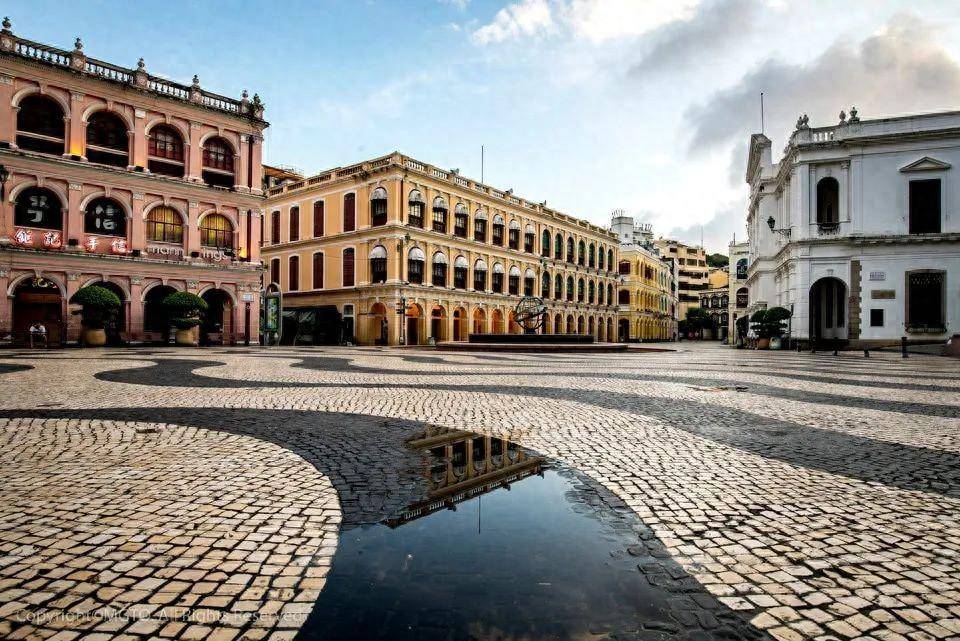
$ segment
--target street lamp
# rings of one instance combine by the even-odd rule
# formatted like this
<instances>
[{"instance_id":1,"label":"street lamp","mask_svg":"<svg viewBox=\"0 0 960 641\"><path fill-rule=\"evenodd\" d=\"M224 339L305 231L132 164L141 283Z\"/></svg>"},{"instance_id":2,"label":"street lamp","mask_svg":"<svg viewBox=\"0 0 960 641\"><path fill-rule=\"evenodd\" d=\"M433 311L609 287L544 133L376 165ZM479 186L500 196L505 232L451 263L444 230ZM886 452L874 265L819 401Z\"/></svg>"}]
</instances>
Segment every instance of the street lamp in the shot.
<instances>
[{"instance_id":1,"label":"street lamp","mask_svg":"<svg viewBox=\"0 0 960 641\"><path fill-rule=\"evenodd\" d=\"M776 229L776 221L772 215L767 220L767 224L771 231L774 233L780 234L787 238L789 238L791 234L790 228Z\"/></svg>"},{"instance_id":2,"label":"street lamp","mask_svg":"<svg viewBox=\"0 0 960 641\"><path fill-rule=\"evenodd\" d=\"M6 225L5 206L5 185L10 175L9 171L4 165L0 165L0 219L2 219L2 233L0 233L0 246L4 246L8 245L12 242L7 233Z\"/></svg>"}]
</instances>

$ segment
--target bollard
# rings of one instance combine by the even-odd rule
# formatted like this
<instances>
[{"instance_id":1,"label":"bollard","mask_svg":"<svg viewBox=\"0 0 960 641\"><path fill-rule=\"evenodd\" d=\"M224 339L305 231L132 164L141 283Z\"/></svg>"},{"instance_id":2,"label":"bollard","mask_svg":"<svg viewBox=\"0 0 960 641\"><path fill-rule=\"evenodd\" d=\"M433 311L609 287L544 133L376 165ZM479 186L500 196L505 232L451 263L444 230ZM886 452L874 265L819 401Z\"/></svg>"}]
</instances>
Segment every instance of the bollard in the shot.
<instances>
[{"instance_id":1,"label":"bollard","mask_svg":"<svg viewBox=\"0 0 960 641\"><path fill-rule=\"evenodd\" d=\"M863 353L864 351L864 356L865 358L869 358L870 354L869 355L869 350L866 348L864 348Z\"/></svg>"},{"instance_id":2,"label":"bollard","mask_svg":"<svg viewBox=\"0 0 960 641\"><path fill-rule=\"evenodd\" d=\"M907 343L907 337L901 337L901 352L902 358L908 358Z\"/></svg>"},{"instance_id":3,"label":"bollard","mask_svg":"<svg viewBox=\"0 0 960 641\"><path fill-rule=\"evenodd\" d=\"M838 351L836 348L833 352L833 356L838 356Z\"/></svg>"}]
</instances>

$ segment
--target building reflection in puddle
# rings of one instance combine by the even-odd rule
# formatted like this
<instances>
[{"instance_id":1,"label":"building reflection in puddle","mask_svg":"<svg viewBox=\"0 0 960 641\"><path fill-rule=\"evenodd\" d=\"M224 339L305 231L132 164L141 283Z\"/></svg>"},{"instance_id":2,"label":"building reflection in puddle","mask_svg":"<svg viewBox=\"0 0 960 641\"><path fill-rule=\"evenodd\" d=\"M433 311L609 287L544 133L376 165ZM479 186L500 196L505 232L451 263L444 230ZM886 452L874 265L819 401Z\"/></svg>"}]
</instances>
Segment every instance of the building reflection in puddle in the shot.
<instances>
[{"instance_id":1,"label":"building reflection in puddle","mask_svg":"<svg viewBox=\"0 0 960 641\"><path fill-rule=\"evenodd\" d=\"M755 628L736 627L738 622L671 560L651 532L627 506L581 474L499 438L433 426L407 440L406 445L420 457L417 474L422 477L422 496L379 523L343 529L327 582L297 638L324 641L372 639L442 641L665 639L757 638Z\"/></svg>"}]
</instances>

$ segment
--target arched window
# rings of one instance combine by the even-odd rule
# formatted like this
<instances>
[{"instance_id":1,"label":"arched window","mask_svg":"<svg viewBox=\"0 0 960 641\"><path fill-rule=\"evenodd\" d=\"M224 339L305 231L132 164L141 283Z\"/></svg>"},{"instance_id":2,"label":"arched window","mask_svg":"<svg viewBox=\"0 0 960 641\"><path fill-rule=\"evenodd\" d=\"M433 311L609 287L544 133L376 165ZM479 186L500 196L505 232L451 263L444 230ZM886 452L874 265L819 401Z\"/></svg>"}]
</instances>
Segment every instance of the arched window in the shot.
<instances>
[{"instance_id":1,"label":"arched window","mask_svg":"<svg viewBox=\"0 0 960 641\"><path fill-rule=\"evenodd\" d=\"M629 275L631 271L631 265L630 261L626 260L620 260L618 267L618 273L621 275Z\"/></svg>"},{"instance_id":2,"label":"arched window","mask_svg":"<svg viewBox=\"0 0 960 641\"><path fill-rule=\"evenodd\" d=\"M423 229L424 224L424 216L425 202L420 190L415 189L410 192L408 200L408 224L415 227Z\"/></svg>"},{"instance_id":3,"label":"arched window","mask_svg":"<svg viewBox=\"0 0 960 641\"><path fill-rule=\"evenodd\" d=\"M608 248L607 253L607 264L611 267L613 266L614 262L613 254L613 250Z\"/></svg>"},{"instance_id":4,"label":"arched window","mask_svg":"<svg viewBox=\"0 0 960 641\"><path fill-rule=\"evenodd\" d=\"M233 188L235 184L234 169L234 151L230 143L222 137L215 136L210 138L204 143L202 151L202 179L208 185L227 188Z\"/></svg>"},{"instance_id":5,"label":"arched window","mask_svg":"<svg viewBox=\"0 0 960 641\"><path fill-rule=\"evenodd\" d=\"M432 258L432 277L431 281L434 286L446 286L448 262L446 255L441 252L436 252Z\"/></svg>"},{"instance_id":6,"label":"arched window","mask_svg":"<svg viewBox=\"0 0 960 641\"><path fill-rule=\"evenodd\" d=\"M584 267L586 258L585 253L585 242L581 239L578 244L577 264Z\"/></svg>"},{"instance_id":7,"label":"arched window","mask_svg":"<svg viewBox=\"0 0 960 641\"><path fill-rule=\"evenodd\" d=\"M613 288L612 284L608 284L606 290L606 296L607 304L609 305L613 303Z\"/></svg>"},{"instance_id":8,"label":"arched window","mask_svg":"<svg viewBox=\"0 0 960 641\"><path fill-rule=\"evenodd\" d=\"M541 275L541 297L545 299L550 299L551 279L549 273L545 272Z\"/></svg>"},{"instance_id":9,"label":"arched window","mask_svg":"<svg viewBox=\"0 0 960 641\"><path fill-rule=\"evenodd\" d=\"M549 231L544 230L541 235L541 255L545 257L550 257L551 236Z\"/></svg>"},{"instance_id":10,"label":"arched window","mask_svg":"<svg viewBox=\"0 0 960 641\"><path fill-rule=\"evenodd\" d=\"M736 280L746 280L748 273L748 258L742 258L736 261Z\"/></svg>"},{"instance_id":11,"label":"arched window","mask_svg":"<svg viewBox=\"0 0 960 641\"><path fill-rule=\"evenodd\" d=\"M92 200L85 209L85 218L84 231L88 234L115 236L122 237L126 236L126 214L122 207L113 199L103 197Z\"/></svg>"},{"instance_id":12,"label":"arched window","mask_svg":"<svg viewBox=\"0 0 960 641\"><path fill-rule=\"evenodd\" d=\"M37 94L33 94L20 101L17 113L17 122L16 143L19 149L47 154L60 155L65 154L65 123L63 110L58 102L50 97Z\"/></svg>"},{"instance_id":13,"label":"arched window","mask_svg":"<svg viewBox=\"0 0 960 641\"><path fill-rule=\"evenodd\" d=\"M316 201L313 205L313 237L322 237L324 234L324 201Z\"/></svg>"},{"instance_id":14,"label":"arched window","mask_svg":"<svg viewBox=\"0 0 960 641\"><path fill-rule=\"evenodd\" d=\"M524 251L530 253L534 253L535 237L535 230L533 226L528 224L524 231Z\"/></svg>"},{"instance_id":15,"label":"arched window","mask_svg":"<svg viewBox=\"0 0 960 641\"><path fill-rule=\"evenodd\" d=\"M554 288L553 293L554 297L558 300L563 300L563 278L559 273L555 275L554 282Z\"/></svg>"},{"instance_id":16,"label":"arched window","mask_svg":"<svg viewBox=\"0 0 960 641\"><path fill-rule=\"evenodd\" d=\"M312 289L322 289L324 286L324 254L321 252L315 252L312 257Z\"/></svg>"},{"instance_id":17,"label":"arched window","mask_svg":"<svg viewBox=\"0 0 960 641\"><path fill-rule=\"evenodd\" d=\"M597 301L599 305L604 305L604 288L601 282L598 286L597 291Z\"/></svg>"},{"instance_id":18,"label":"arched window","mask_svg":"<svg viewBox=\"0 0 960 641\"><path fill-rule=\"evenodd\" d=\"M88 121L86 131L86 157L91 162L126 168L129 164L129 153L128 132L126 124L118 115L107 111L99 111L91 116Z\"/></svg>"},{"instance_id":19,"label":"arched window","mask_svg":"<svg viewBox=\"0 0 960 641\"><path fill-rule=\"evenodd\" d=\"M575 293L574 290L574 280L572 276L568 276L566 283L566 300L571 302L574 298Z\"/></svg>"},{"instance_id":20,"label":"arched window","mask_svg":"<svg viewBox=\"0 0 960 641\"><path fill-rule=\"evenodd\" d=\"M270 273L271 283L276 284L278 287L280 284L280 258L273 258L270 263Z\"/></svg>"},{"instance_id":21,"label":"arched window","mask_svg":"<svg viewBox=\"0 0 960 641\"><path fill-rule=\"evenodd\" d=\"M501 215L497 214L493 217L492 234L492 239L494 245L503 246L504 242L505 221Z\"/></svg>"},{"instance_id":22,"label":"arched window","mask_svg":"<svg viewBox=\"0 0 960 641\"><path fill-rule=\"evenodd\" d=\"M209 214L202 219L199 226L201 246L212 247L223 249L232 249L234 245L233 238L233 228L232 224L228 218L219 214Z\"/></svg>"},{"instance_id":23,"label":"arched window","mask_svg":"<svg viewBox=\"0 0 960 641\"><path fill-rule=\"evenodd\" d=\"M370 265L371 283L384 283L387 279L387 250L381 245L377 245L371 251L369 255Z\"/></svg>"},{"instance_id":24,"label":"arched window","mask_svg":"<svg viewBox=\"0 0 960 641\"><path fill-rule=\"evenodd\" d=\"M275 210L271 212L271 244L277 244L281 242L280 233L281 228L280 223L280 210Z\"/></svg>"},{"instance_id":25,"label":"arched window","mask_svg":"<svg viewBox=\"0 0 960 641\"><path fill-rule=\"evenodd\" d=\"M183 177L185 173L184 152L183 140L178 130L169 125L159 124L152 128L148 136L149 141L148 150L148 169L153 173L179 178Z\"/></svg>"},{"instance_id":26,"label":"arched window","mask_svg":"<svg viewBox=\"0 0 960 641\"><path fill-rule=\"evenodd\" d=\"M52 190L36 187L30 187L20 192L17 196L15 204L15 225L20 226L44 229L59 230L63 228L63 206L59 197Z\"/></svg>"},{"instance_id":27,"label":"arched window","mask_svg":"<svg viewBox=\"0 0 960 641\"><path fill-rule=\"evenodd\" d=\"M511 220L509 224L509 248L515 250L519 249L520 239L520 224L515 220Z\"/></svg>"},{"instance_id":28,"label":"arched window","mask_svg":"<svg viewBox=\"0 0 960 641\"><path fill-rule=\"evenodd\" d=\"M577 285L577 302L584 302L585 296L585 283L583 278L579 278Z\"/></svg>"},{"instance_id":29,"label":"arched window","mask_svg":"<svg viewBox=\"0 0 960 641\"><path fill-rule=\"evenodd\" d=\"M744 287L737 290L736 295L736 308L746 308L749 303L749 295L748 288Z\"/></svg>"},{"instance_id":30,"label":"arched window","mask_svg":"<svg viewBox=\"0 0 960 641\"><path fill-rule=\"evenodd\" d=\"M477 209L474 216L474 239L479 242L486 242L487 236L487 216L482 210Z\"/></svg>"},{"instance_id":31,"label":"arched window","mask_svg":"<svg viewBox=\"0 0 960 641\"><path fill-rule=\"evenodd\" d=\"M575 262L574 245L574 240L572 236L567 238L566 249L566 262L573 264Z\"/></svg>"},{"instance_id":32,"label":"arched window","mask_svg":"<svg viewBox=\"0 0 960 641\"><path fill-rule=\"evenodd\" d=\"M355 193L350 193L343 196L343 232L349 232L356 230L356 197Z\"/></svg>"},{"instance_id":33,"label":"arched window","mask_svg":"<svg viewBox=\"0 0 960 641\"><path fill-rule=\"evenodd\" d=\"M407 274L407 280L412 284L422 284L424 277L425 254L421 248L413 247L408 251Z\"/></svg>"},{"instance_id":34,"label":"arched window","mask_svg":"<svg viewBox=\"0 0 960 641\"><path fill-rule=\"evenodd\" d=\"M300 214L299 206L291 206L289 214L289 240L292 242L299 240L300 230L300 219L299 212Z\"/></svg>"},{"instance_id":35,"label":"arched window","mask_svg":"<svg viewBox=\"0 0 960 641\"><path fill-rule=\"evenodd\" d=\"M619 290L618 299L618 303L622 305L629 305L630 301L630 294L629 290L624 288Z\"/></svg>"},{"instance_id":36,"label":"arched window","mask_svg":"<svg viewBox=\"0 0 960 641\"><path fill-rule=\"evenodd\" d=\"M371 194L370 204L371 210L371 226L381 226L386 224L387 220L387 191L382 187L377 187Z\"/></svg>"},{"instance_id":37,"label":"arched window","mask_svg":"<svg viewBox=\"0 0 960 641\"><path fill-rule=\"evenodd\" d=\"M345 248L342 253L342 286L347 287L353 287L355 284L355 250L352 248Z\"/></svg>"},{"instance_id":38,"label":"arched window","mask_svg":"<svg viewBox=\"0 0 960 641\"><path fill-rule=\"evenodd\" d=\"M459 256L455 259L454 266L454 287L458 289L466 289L468 276L469 266L468 260L463 256Z\"/></svg>"},{"instance_id":39,"label":"arched window","mask_svg":"<svg viewBox=\"0 0 960 641\"><path fill-rule=\"evenodd\" d=\"M523 283L524 296L535 296L535 286L536 282L535 273L533 270L528 268L524 274L524 285Z\"/></svg>"},{"instance_id":40,"label":"arched window","mask_svg":"<svg viewBox=\"0 0 960 641\"><path fill-rule=\"evenodd\" d=\"M496 293L503 293L504 277L504 266L498 262L493 264L492 285L492 290Z\"/></svg>"},{"instance_id":41,"label":"arched window","mask_svg":"<svg viewBox=\"0 0 960 641\"><path fill-rule=\"evenodd\" d=\"M508 293L512 295L519 295L520 287L520 280L521 274L519 268L516 266L510 266L508 277Z\"/></svg>"},{"instance_id":42,"label":"arched window","mask_svg":"<svg viewBox=\"0 0 960 641\"><path fill-rule=\"evenodd\" d=\"M554 250L554 258L557 260L561 260L563 256L563 237L561 233L557 233L555 237Z\"/></svg>"},{"instance_id":43,"label":"arched window","mask_svg":"<svg viewBox=\"0 0 960 641\"><path fill-rule=\"evenodd\" d=\"M288 291L299 291L299 256L293 255L288 258Z\"/></svg>"},{"instance_id":44,"label":"arched window","mask_svg":"<svg viewBox=\"0 0 960 641\"><path fill-rule=\"evenodd\" d=\"M474 270L473 289L476 291L485 291L486 287L487 273L487 264L481 259L477 259L474 266Z\"/></svg>"},{"instance_id":45,"label":"arched window","mask_svg":"<svg viewBox=\"0 0 960 641\"><path fill-rule=\"evenodd\" d=\"M447 221L448 209L446 201L441 196L437 196L433 202L432 230L437 232L446 233L447 229Z\"/></svg>"},{"instance_id":46,"label":"arched window","mask_svg":"<svg viewBox=\"0 0 960 641\"><path fill-rule=\"evenodd\" d=\"M183 221L180 215L175 209L165 206L154 207L149 213L146 220L146 232L148 241L181 244L183 239Z\"/></svg>"},{"instance_id":47,"label":"arched window","mask_svg":"<svg viewBox=\"0 0 960 641\"><path fill-rule=\"evenodd\" d=\"M602 244L599 249L598 256L598 269L603 270L605 266L604 255L604 249Z\"/></svg>"},{"instance_id":48,"label":"arched window","mask_svg":"<svg viewBox=\"0 0 960 641\"><path fill-rule=\"evenodd\" d=\"M821 231L833 231L839 226L839 183L835 178L827 177L818 181L817 186L817 221L818 226Z\"/></svg>"},{"instance_id":49,"label":"arched window","mask_svg":"<svg viewBox=\"0 0 960 641\"><path fill-rule=\"evenodd\" d=\"M590 304L593 304L595 300L595 289L596 289L594 281L590 280L588 284L588 298L587 302Z\"/></svg>"},{"instance_id":50,"label":"arched window","mask_svg":"<svg viewBox=\"0 0 960 641\"><path fill-rule=\"evenodd\" d=\"M588 255L588 262L587 266L593 269L596 265L596 249L595 245L591 243L589 246Z\"/></svg>"},{"instance_id":51,"label":"arched window","mask_svg":"<svg viewBox=\"0 0 960 641\"><path fill-rule=\"evenodd\" d=\"M458 203L455 208L454 231L454 235L463 238L467 238L469 223L469 218L466 206L462 203Z\"/></svg>"}]
</instances>

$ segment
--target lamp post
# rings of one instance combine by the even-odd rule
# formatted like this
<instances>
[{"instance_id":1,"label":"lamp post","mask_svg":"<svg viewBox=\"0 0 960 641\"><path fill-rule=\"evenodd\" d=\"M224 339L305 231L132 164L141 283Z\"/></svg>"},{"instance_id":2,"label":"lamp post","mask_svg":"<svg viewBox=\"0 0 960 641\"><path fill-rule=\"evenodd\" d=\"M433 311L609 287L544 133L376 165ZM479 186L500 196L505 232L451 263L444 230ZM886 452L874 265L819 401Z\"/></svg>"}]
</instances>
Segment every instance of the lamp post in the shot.
<instances>
[{"instance_id":1,"label":"lamp post","mask_svg":"<svg viewBox=\"0 0 960 641\"><path fill-rule=\"evenodd\" d=\"M2 233L0 233L0 246L5 246L10 244L11 240L8 235L7 231L5 210L6 206L5 197L5 186L10 174L9 170L4 165L0 165L0 220L2 220Z\"/></svg>"},{"instance_id":2,"label":"lamp post","mask_svg":"<svg viewBox=\"0 0 960 641\"><path fill-rule=\"evenodd\" d=\"M770 216L766 221L768 226L772 232L778 234L782 235L786 238L789 238L791 234L791 228L786 228L776 229L776 221L774 217Z\"/></svg>"}]
</instances>

